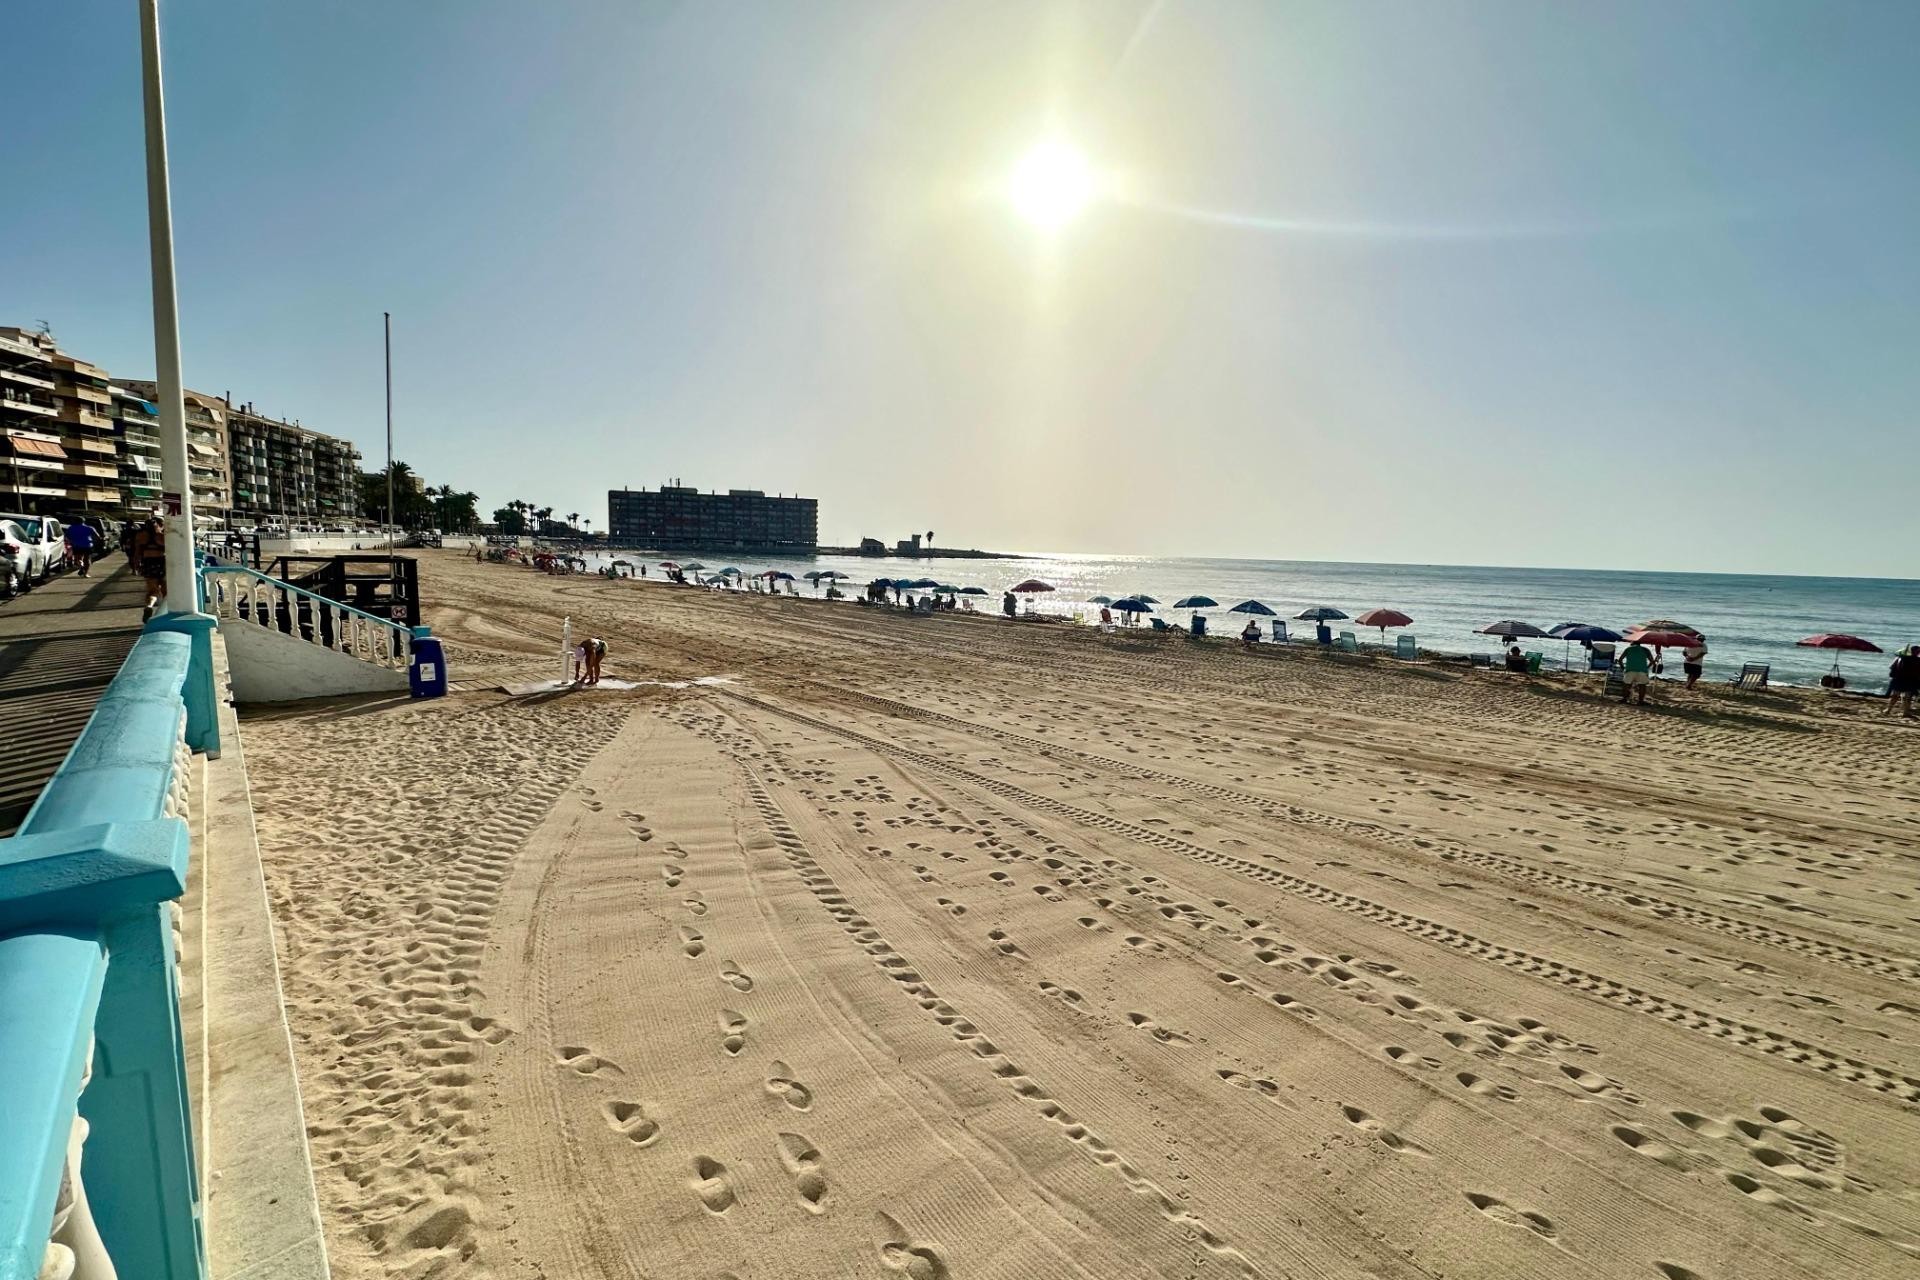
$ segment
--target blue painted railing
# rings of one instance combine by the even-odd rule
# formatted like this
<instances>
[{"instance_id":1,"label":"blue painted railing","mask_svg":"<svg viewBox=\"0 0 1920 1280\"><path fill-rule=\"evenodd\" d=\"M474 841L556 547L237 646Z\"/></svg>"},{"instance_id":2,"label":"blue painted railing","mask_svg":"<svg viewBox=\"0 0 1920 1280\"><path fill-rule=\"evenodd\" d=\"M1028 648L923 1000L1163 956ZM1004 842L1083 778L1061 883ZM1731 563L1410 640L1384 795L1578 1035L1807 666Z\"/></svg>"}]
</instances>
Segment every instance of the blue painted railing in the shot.
<instances>
[{"instance_id":1,"label":"blue painted railing","mask_svg":"<svg viewBox=\"0 0 1920 1280\"><path fill-rule=\"evenodd\" d=\"M46 1259L57 1206L78 1200L63 1229L70 1235L89 1207L99 1240L123 1277L204 1280L205 1267L180 1018L170 902L185 890L190 844L186 815L188 693L196 638L176 632L150 631L138 641L71 752L14 837L0 841L0 1280L34 1280ZM62 1192L78 1102L88 1133L78 1186ZM71 1241L85 1277L88 1240Z\"/></svg>"}]
</instances>

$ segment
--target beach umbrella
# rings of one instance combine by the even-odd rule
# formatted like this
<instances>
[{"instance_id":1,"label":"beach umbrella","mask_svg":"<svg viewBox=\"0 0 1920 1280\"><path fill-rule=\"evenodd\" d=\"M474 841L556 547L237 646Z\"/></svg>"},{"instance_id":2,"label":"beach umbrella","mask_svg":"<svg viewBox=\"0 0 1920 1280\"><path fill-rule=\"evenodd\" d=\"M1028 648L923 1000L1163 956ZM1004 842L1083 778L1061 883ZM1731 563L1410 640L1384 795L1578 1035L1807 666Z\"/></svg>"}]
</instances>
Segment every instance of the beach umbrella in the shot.
<instances>
[{"instance_id":1,"label":"beach umbrella","mask_svg":"<svg viewBox=\"0 0 1920 1280\"><path fill-rule=\"evenodd\" d=\"M1547 632L1529 623L1515 620L1502 620L1477 629L1477 633L1509 639L1522 638L1549 638Z\"/></svg>"},{"instance_id":2,"label":"beach umbrella","mask_svg":"<svg viewBox=\"0 0 1920 1280\"><path fill-rule=\"evenodd\" d=\"M1595 642L1619 642L1622 635L1607 628L1576 622L1566 622L1548 630L1548 637L1563 639L1563 670L1570 669L1570 643L1577 642L1589 645Z\"/></svg>"},{"instance_id":3,"label":"beach umbrella","mask_svg":"<svg viewBox=\"0 0 1920 1280\"><path fill-rule=\"evenodd\" d=\"M1379 628L1384 642L1384 631L1390 627L1396 628L1410 625L1413 620L1410 616L1395 610L1386 608L1377 608L1363 613L1353 619L1359 626Z\"/></svg>"},{"instance_id":4,"label":"beach umbrella","mask_svg":"<svg viewBox=\"0 0 1920 1280\"><path fill-rule=\"evenodd\" d=\"M907 585L914 589L940 589L936 580L929 578L919 578L911 581Z\"/></svg>"},{"instance_id":5,"label":"beach umbrella","mask_svg":"<svg viewBox=\"0 0 1920 1280\"><path fill-rule=\"evenodd\" d=\"M1276 611L1256 600L1249 599L1231 607L1228 612L1270 617L1277 616Z\"/></svg>"},{"instance_id":6,"label":"beach umbrella","mask_svg":"<svg viewBox=\"0 0 1920 1280\"><path fill-rule=\"evenodd\" d=\"M1130 614L1143 613L1151 613L1153 610L1151 605L1138 597L1127 597L1113 602L1111 607L1116 610Z\"/></svg>"},{"instance_id":7,"label":"beach umbrella","mask_svg":"<svg viewBox=\"0 0 1920 1280\"><path fill-rule=\"evenodd\" d=\"M1218 602L1209 597L1202 595L1195 595L1182 598L1174 603L1173 608L1194 610L1219 607Z\"/></svg>"},{"instance_id":8,"label":"beach umbrella","mask_svg":"<svg viewBox=\"0 0 1920 1280\"><path fill-rule=\"evenodd\" d=\"M1667 647L1685 648L1704 644L1704 638L1697 631L1655 630L1640 626L1629 631L1623 639L1629 643L1639 643L1659 649Z\"/></svg>"},{"instance_id":9,"label":"beach umbrella","mask_svg":"<svg viewBox=\"0 0 1920 1280\"><path fill-rule=\"evenodd\" d=\"M1141 601L1150 605L1161 603L1155 598L1143 592L1138 593L1133 593L1129 598Z\"/></svg>"},{"instance_id":10,"label":"beach umbrella","mask_svg":"<svg viewBox=\"0 0 1920 1280\"><path fill-rule=\"evenodd\" d=\"M690 571L704 571L707 567L702 562L695 561L688 562L680 566L682 569Z\"/></svg>"},{"instance_id":11,"label":"beach umbrella","mask_svg":"<svg viewBox=\"0 0 1920 1280\"><path fill-rule=\"evenodd\" d=\"M1860 637L1838 633L1821 633L1797 641L1796 646L1831 650L1835 652L1834 665L1829 675L1837 676L1839 671L1840 653L1848 651L1874 653L1884 652L1880 647Z\"/></svg>"},{"instance_id":12,"label":"beach umbrella","mask_svg":"<svg viewBox=\"0 0 1920 1280\"><path fill-rule=\"evenodd\" d=\"M1335 608L1324 606L1310 606L1293 616L1297 620L1318 622L1347 619L1349 615Z\"/></svg>"},{"instance_id":13,"label":"beach umbrella","mask_svg":"<svg viewBox=\"0 0 1920 1280\"><path fill-rule=\"evenodd\" d=\"M716 576L725 577L738 577L742 576L742 572L739 568L732 566L727 566L718 571Z\"/></svg>"},{"instance_id":14,"label":"beach umbrella","mask_svg":"<svg viewBox=\"0 0 1920 1280\"><path fill-rule=\"evenodd\" d=\"M967 586L960 589L959 594L974 595L985 595L989 593L984 588L976 586Z\"/></svg>"},{"instance_id":15,"label":"beach umbrella","mask_svg":"<svg viewBox=\"0 0 1920 1280\"><path fill-rule=\"evenodd\" d=\"M820 579L825 575L820 571L811 571L803 575L805 580L817 584Z\"/></svg>"},{"instance_id":16,"label":"beach umbrella","mask_svg":"<svg viewBox=\"0 0 1920 1280\"><path fill-rule=\"evenodd\" d=\"M1096 595L1090 598L1089 603L1106 606L1113 604L1113 598L1105 595Z\"/></svg>"},{"instance_id":17,"label":"beach umbrella","mask_svg":"<svg viewBox=\"0 0 1920 1280\"><path fill-rule=\"evenodd\" d=\"M1026 593L1052 592L1056 588L1037 579L1028 579L1010 588L1012 592L1017 594Z\"/></svg>"},{"instance_id":18,"label":"beach umbrella","mask_svg":"<svg viewBox=\"0 0 1920 1280\"><path fill-rule=\"evenodd\" d=\"M786 571L772 570L767 570L765 576L771 581L794 581L794 575Z\"/></svg>"},{"instance_id":19,"label":"beach umbrella","mask_svg":"<svg viewBox=\"0 0 1920 1280\"><path fill-rule=\"evenodd\" d=\"M667 569L678 569L682 567L677 562L670 560L664 560L659 562L659 567Z\"/></svg>"},{"instance_id":20,"label":"beach umbrella","mask_svg":"<svg viewBox=\"0 0 1920 1280\"><path fill-rule=\"evenodd\" d=\"M1698 636L1703 635L1697 628L1669 619L1653 619L1642 624L1637 629L1652 632L1659 631L1683 633Z\"/></svg>"},{"instance_id":21,"label":"beach umbrella","mask_svg":"<svg viewBox=\"0 0 1920 1280\"><path fill-rule=\"evenodd\" d=\"M850 575L839 571L831 570L818 571L818 575L821 579L840 580L847 579Z\"/></svg>"}]
</instances>

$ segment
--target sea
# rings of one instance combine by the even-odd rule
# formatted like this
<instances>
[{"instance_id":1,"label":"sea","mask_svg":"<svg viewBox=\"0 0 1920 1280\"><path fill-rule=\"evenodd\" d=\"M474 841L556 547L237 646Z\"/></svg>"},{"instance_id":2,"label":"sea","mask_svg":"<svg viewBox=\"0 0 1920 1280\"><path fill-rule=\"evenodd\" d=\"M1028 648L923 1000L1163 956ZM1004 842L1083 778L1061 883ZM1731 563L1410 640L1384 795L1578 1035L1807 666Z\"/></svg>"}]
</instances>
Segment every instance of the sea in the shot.
<instances>
[{"instance_id":1,"label":"sea","mask_svg":"<svg viewBox=\"0 0 1920 1280\"><path fill-rule=\"evenodd\" d=\"M985 559L835 557L730 560L697 556L713 572L732 565L749 574L774 568L796 575L833 568L849 575L841 589L858 588L877 577L934 579L942 585L983 588L974 607L997 611L1004 589L1033 577L1055 588L1030 597L1034 611L1092 622L1100 611L1090 598L1145 593L1159 600L1153 613L1184 626L1191 611L1171 608L1175 601L1195 594L1215 599L1220 606L1202 610L1214 635L1237 635L1244 620L1228 608L1254 598L1287 618L1311 606L1332 606L1352 616L1382 606L1410 615L1413 625L1385 635L1412 634L1421 648L1452 654L1496 651L1500 643L1476 630L1500 619L1522 620L1546 630L1570 621L1621 631L1653 619L1675 620L1701 631L1707 642L1706 679L1731 679L1745 662L1768 662L1775 682L1810 685L1835 668L1834 652L1798 647L1796 641L1824 632L1853 634L1879 645L1886 654L1841 652L1838 665L1850 688L1879 691L1895 650L1920 642L1920 580L1887 579L1065 554ZM1557 640L1522 641L1523 647L1543 651L1548 667L1583 666L1586 654ZM1362 643L1380 643L1382 633L1335 621L1334 630L1351 629ZM1312 637L1312 623L1291 623L1295 639ZM794 585L805 595L816 590L802 579Z\"/></svg>"}]
</instances>

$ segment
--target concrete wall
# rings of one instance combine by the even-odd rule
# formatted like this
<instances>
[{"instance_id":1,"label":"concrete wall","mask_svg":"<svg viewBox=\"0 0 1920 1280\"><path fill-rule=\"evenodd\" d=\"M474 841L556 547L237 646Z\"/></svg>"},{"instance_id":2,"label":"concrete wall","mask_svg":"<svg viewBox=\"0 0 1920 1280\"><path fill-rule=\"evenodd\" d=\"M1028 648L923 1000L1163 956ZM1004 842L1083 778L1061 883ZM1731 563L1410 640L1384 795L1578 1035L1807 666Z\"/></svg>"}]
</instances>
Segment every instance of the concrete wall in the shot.
<instances>
[{"instance_id":1,"label":"concrete wall","mask_svg":"<svg viewBox=\"0 0 1920 1280\"><path fill-rule=\"evenodd\" d=\"M404 691L409 687L405 670L390 670L285 633L244 621L228 620L221 628L231 669L234 701L241 704L291 701L307 698Z\"/></svg>"}]
</instances>

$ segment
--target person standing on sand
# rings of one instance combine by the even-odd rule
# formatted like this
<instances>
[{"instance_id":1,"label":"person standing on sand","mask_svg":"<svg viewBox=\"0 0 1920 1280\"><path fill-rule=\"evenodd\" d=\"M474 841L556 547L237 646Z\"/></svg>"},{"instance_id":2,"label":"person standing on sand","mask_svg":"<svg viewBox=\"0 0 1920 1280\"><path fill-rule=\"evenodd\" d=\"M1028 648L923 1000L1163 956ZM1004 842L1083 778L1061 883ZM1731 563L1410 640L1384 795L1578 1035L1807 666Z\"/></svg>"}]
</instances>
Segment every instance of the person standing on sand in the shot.
<instances>
[{"instance_id":1,"label":"person standing on sand","mask_svg":"<svg viewBox=\"0 0 1920 1280\"><path fill-rule=\"evenodd\" d=\"M1896 656L1889 673L1886 714L1893 714L1897 705L1902 707L1904 716L1911 718L1915 717L1914 702L1916 695L1920 693L1920 644L1915 644Z\"/></svg>"},{"instance_id":2,"label":"person standing on sand","mask_svg":"<svg viewBox=\"0 0 1920 1280\"><path fill-rule=\"evenodd\" d=\"M1009 591L1003 594L1002 611L1006 617L1011 618L1015 616L1016 602L1013 592Z\"/></svg>"},{"instance_id":3,"label":"person standing on sand","mask_svg":"<svg viewBox=\"0 0 1920 1280\"><path fill-rule=\"evenodd\" d=\"M588 639L584 644L586 672L586 684L593 685L599 683L601 676L601 669L607 646L603 639L596 636Z\"/></svg>"},{"instance_id":4,"label":"person standing on sand","mask_svg":"<svg viewBox=\"0 0 1920 1280\"><path fill-rule=\"evenodd\" d=\"M1650 684L1653 661L1652 652L1642 643L1636 640L1630 643L1622 655L1623 681L1622 703L1626 703L1637 694L1638 705L1646 705L1647 691Z\"/></svg>"},{"instance_id":5,"label":"person standing on sand","mask_svg":"<svg viewBox=\"0 0 1920 1280\"><path fill-rule=\"evenodd\" d=\"M1683 649L1683 670L1685 677L1685 688L1693 689L1703 673L1703 665L1707 650L1704 643L1697 642Z\"/></svg>"}]
</instances>

